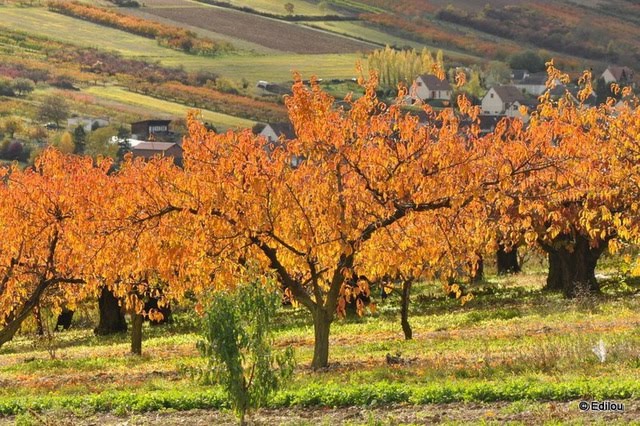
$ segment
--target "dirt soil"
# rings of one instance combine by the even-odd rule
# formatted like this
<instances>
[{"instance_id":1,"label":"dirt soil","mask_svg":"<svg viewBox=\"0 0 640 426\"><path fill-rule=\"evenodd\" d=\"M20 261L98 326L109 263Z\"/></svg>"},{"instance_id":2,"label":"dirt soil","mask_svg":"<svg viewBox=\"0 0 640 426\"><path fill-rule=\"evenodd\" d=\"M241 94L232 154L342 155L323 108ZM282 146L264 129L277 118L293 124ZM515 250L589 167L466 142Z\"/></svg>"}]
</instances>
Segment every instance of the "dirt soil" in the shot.
<instances>
[{"instance_id":1,"label":"dirt soil","mask_svg":"<svg viewBox=\"0 0 640 426\"><path fill-rule=\"evenodd\" d=\"M238 39L245 40L263 46L285 52L312 54L365 52L375 49L377 46L297 25L246 13L214 7L193 7L193 3L176 1L178 7L147 7L142 10L147 13L172 20L177 23L182 23L201 28Z\"/></svg>"},{"instance_id":2,"label":"dirt soil","mask_svg":"<svg viewBox=\"0 0 640 426\"><path fill-rule=\"evenodd\" d=\"M249 417L249 425L339 425L380 424L384 425L415 424L419 425L449 423L462 424L475 424L480 422L502 424L508 422L517 424L534 425L555 422L618 424L640 424L640 401L623 401L625 408L624 413L605 413L581 412L578 408L578 401L564 403L528 403L524 402L480 404L476 403L458 403L420 406L402 405L370 408L354 407L336 409L326 408L302 409L261 410ZM159 412L121 416L109 414L98 414L85 417L75 415L32 415L35 421L43 424L60 426L75 425L202 425L237 425L236 421L230 413L202 410L192 410L183 412ZM14 424L15 418L0 418L0 425Z\"/></svg>"}]
</instances>

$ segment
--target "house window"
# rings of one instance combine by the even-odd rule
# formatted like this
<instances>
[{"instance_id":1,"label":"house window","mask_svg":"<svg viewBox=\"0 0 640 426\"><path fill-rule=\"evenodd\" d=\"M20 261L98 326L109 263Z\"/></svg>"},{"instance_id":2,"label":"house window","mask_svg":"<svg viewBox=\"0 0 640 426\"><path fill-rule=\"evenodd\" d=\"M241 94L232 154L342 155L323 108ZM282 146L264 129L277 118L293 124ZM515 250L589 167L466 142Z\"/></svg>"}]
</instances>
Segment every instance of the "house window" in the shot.
<instances>
[{"instance_id":1,"label":"house window","mask_svg":"<svg viewBox=\"0 0 640 426\"><path fill-rule=\"evenodd\" d=\"M492 99L494 98L494 94L492 92L490 95L491 100Z\"/></svg>"},{"instance_id":2,"label":"house window","mask_svg":"<svg viewBox=\"0 0 640 426\"><path fill-rule=\"evenodd\" d=\"M436 97L436 92L434 91L431 92L431 97L434 98Z\"/></svg>"},{"instance_id":3,"label":"house window","mask_svg":"<svg viewBox=\"0 0 640 426\"><path fill-rule=\"evenodd\" d=\"M152 133L161 132L165 132L168 130L166 126L149 126L149 132Z\"/></svg>"},{"instance_id":4,"label":"house window","mask_svg":"<svg viewBox=\"0 0 640 426\"><path fill-rule=\"evenodd\" d=\"M418 81L417 84L418 87L422 87L422 82Z\"/></svg>"}]
</instances>

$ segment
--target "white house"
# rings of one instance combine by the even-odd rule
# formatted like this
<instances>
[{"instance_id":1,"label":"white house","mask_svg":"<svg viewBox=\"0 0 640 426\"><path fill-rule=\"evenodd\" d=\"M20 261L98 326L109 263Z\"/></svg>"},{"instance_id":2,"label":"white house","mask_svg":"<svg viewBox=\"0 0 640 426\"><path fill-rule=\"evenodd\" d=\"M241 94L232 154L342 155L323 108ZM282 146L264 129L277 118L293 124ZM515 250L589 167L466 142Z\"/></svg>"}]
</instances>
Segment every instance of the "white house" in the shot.
<instances>
[{"instance_id":1,"label":"white house","mask_svg":"<svg viewBox=\"0 0 640 426\"><path fill-rule=\"evenodd\" d=\"M110 122L109 118L101 118L79 117L72 117L67 120L67 125L68 129L73 130L79 126L82 126L85 132L89 133L95 129L108 126Z\"/></svg>"},{"instance_id":2,"label":"white house","mask_svg":"<svg viewBox=\"0 0 640 426\"><path fill-rule=\"evenodd\" d=\"M415 79L410 92L413 97L422 100L450 100L452 95L452 88L448 81L439 79L437 76L430 74L423 74Z\"/></svg>"},{"instance_id":3,"label":"white house","mask_svg":"<svg viewBox=\"0 0 640 426\"><path fill-rule=\"evenodd\" d=\"M548 77L545 71L541 73L529 74L521 80L515 81L513 82L513 86L514 86L523 92L535 96L539 96L543 94L546 90L546 82Z\"/></svg>"},{"instance_id":4,"label":"white house","mask_svg":"<svg viewBox=\"0 0 640 426\"><path fill-rule=\"evenodd\" d=\"M279 123L273 123L267 124L259 134L259 136L263 136L272 143L275 143L279 141L282 136L286 139L294 139L296 135L293 127L291 123L285 122L281 122Z\"/></svg>"},{"instance_id":5,"label":"white house","mask_svg":"<svg viewBox=\"0 0 640 426\"><path fill-rule=\"evenodd\" d=\"M634 76L634 72L629 67L621 66L610 66L602 73L601 78L603 78L606 84L613 83L611 82L620 83L632 83Z\"/></svg>"},{"instance_id":6,"label":"white house","mask_svg":"<svg viewBox=\"0 0 640 426\"><path fill-rule=\"evenodd\" d=\"M509 117L520 117L519 110L518 110L521 105L529 105L529 103L524 95L517 87L510 85L497 85L491 87L482 100L481 110L483 115L505 115Z\"/></svg>"},{"instance_id":7,"label":"white house","mask_svg":"<svg viewBox=\"0 0 640 426\"><path fill-rule=\"evenodd\" d=\"M275 147L280 146L282 142L281 137L285 140L290 140L296 138L295 130L292 124L288 122L281 122L279 123L271 123L266 125L258 135L264 137ZM291 161L292 167L297 167L302 162L303 158L301 157L294 157ZM271 146L267 146L266 149L269 153L273 149Z\"/></svg>"}]
</instances>

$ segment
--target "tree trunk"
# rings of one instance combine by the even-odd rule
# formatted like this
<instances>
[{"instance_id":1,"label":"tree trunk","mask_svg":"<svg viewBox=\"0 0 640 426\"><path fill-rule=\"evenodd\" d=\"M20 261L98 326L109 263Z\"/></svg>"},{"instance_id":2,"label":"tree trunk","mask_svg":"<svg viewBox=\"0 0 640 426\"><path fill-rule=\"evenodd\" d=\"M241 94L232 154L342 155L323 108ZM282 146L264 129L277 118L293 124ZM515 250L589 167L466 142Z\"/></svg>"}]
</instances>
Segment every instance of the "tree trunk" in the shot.
<instances>
[{"instance_id":1,"label":"tree trunk","mask_svg":"<svg viewBox=\"0 0 640 426\"><path fill-rule=\"evenodd\" d=\"M137 355L142 355L142 327L144 319L142 315L136 313L132 315L132 323L131 346L131 353Z\"/></svg>"},{"instance_id":2,"label":"tree trunk","mask_svg":"<svg viewBox=\"0 0 640 426\"><path fill-rule=\"evenodd\" d=\"M598 261L605 248L606 244L602 242L599 247L595 248L590 247L588 238L582 236L576 236L569 248L566 244L557 246L544 248L549 252L549 260L550 266L546 289L551 290L561 290L566 298L574 298L578 293L595 294L600 292L599 285L595 277L595 269Z\"/></svg>"},{"instance_id":3,"label":"tree trunk","mask_svg":"<svg viewBox=\"0 0 640 426\"><path fill-rule=\"evenodd\" d=\"M40 304L38 303L34 308L34 315L36 323L36 331L37 335L42 336L44 335L44 326L41 313Z\"/></svg>"},{"instance_id":4,"label":"tree trunk","mask_svg":"<svg viewBox=\"0 0 640 426\"><path fill-rule=\"evenodd\" d=\"M484 278L484 270L483 257L479 255L477 263L477 267L471 274L471 281L472 283L476 283L481 282Z\"/></svg>"},{"instance_id":5,"label":"tree trunk","mask_svg":"<svg viewBox=\"0 0 640 426\"><path fill-rule=\"evenodd\" d=\"M323 368L328 366L329 345L329 336L332 317L323 307L317 307L313 313L314 325L314 353L312 363L311 365L313 369Z\"/></svg>"},{"instance_id":6,"label":"tree trunk","mask_svg":"<svg viewBox=\"0 0 640 426\"><path fill-rule=\"evenodd\" d=\"M497 252L497 271L498 275L504 275L518 273L522 270L518 262L518 251L517 247L513 247L510 251L506 251L504 246L500 245Z\"/></svg>"},{"instance_id":7,"label":"tree trunk","mask_svg":"<svg viewBox=\"0 0 640 426\"><path fill-rule=\"evenodd\" d=\"M410 292L412 284L412 280L404 280L403 283L401 295L401 324L404 334L405 340L412 340L412 329L410 324L408 320L409 312L410 296Z\"/></svg>"},{"instance_id":8,"label":"tree trunk","mask_svg":"<svg viewBox=\"0 0 640 426\"><path fill-rule=\"evenodd\" d=\"M32 295L23 305L18 311L18 313L13 315L11 319L7 320L6 324L0 331L0 347L12 339L19 329L21 325L39 302L42 295L51 283L47 281L42 281L37 287Z\"/></svg>"},{"instance_id":9,"label":"tree trunk","mask_svg":"<svg viewBox=\"0 0 640 426\"><path fill-rule=\"evenodd\" d=\"M59 331L68 330L71 326L72 319L74 314L74 311L66 309L63 309L59 315L56 322L55 331Z\"/></svg>"},{"instance_id":10,"label":"tree trunk","mask_svg":"<svg viewBox=\"0 0 640 426\"><path fill-rule=\"evenodd\" d=\"M99 325L93 332L97 335L108 335L127 331L127 325L126 320L117 299L108 288L104 287L103 286L99 300L99 310L100 314Z\"/></svg>"},{"instance_id":11,"label":"tree trunk","mask_svg":"<svg viewBox=\"0 0 640 426\"><path fill-rule=\"evenodd\" d=\"M549 269L547 277L546 284L544 289L548 291L562 291L563 287L562 270L560 256L556 250L547 249L548 257Z\"/></svg>"}]
</instances>

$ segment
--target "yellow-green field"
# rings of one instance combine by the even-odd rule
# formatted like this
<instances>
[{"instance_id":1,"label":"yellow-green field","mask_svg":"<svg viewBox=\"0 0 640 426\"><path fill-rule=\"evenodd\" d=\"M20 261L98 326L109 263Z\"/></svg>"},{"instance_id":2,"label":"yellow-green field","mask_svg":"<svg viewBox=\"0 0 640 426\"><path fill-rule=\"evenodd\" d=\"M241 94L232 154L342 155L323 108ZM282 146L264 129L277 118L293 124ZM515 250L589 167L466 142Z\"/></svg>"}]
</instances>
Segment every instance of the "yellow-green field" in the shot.
<instances>
[{"instance_id":1,"label":"yellow-green field","mask_svg":"<svg viewBox=\"0 0 640 426\"><path fill-rule=\"evenodd\" d=\"M293 13L298 15L319 16L330 14L334 15L337 13L328 8L324 11L316 4L302 0L289 0L285 1L281 0L224 0L234 6L251 8L257 11L265 12L278 15L287 15L288 13L284 7L285 3L291 3L294 7ZM174 7L174 4L165 0L145 0L144 5L150 7ZM202 5L202 3L190 0L185 0L196 5Z\"/></svg>"},{"instance_id":2,"label":"yellow-green field","mask_svg":"<svg viewBox=\"0 0 640 426\"><path fill-rule=\"evenodd\" d=\"M118 30L51 12L43 8L21 8L0 6L0 28L4 27L16 31L21 31L36 35L44 36L52 39L85 47L95 47L105 50L117 51L126 57L138 57L153 60L171 57L188 55L166 48L160 47L156 41Z\"/></svg>"},{"instance_id":3,"label":"yellow-green field","mask_svg":"<svg viewBox=\"0 0 640 426\"><path fill-rule=\"evenodd\" d=\"M188 70L205 69L238 80L245 78L253 83L259 80L278 81L290 81L292 71L299 71L307 76L314 74L324 78L350 78L355 76L355 64L362 56L358 54L330 54L316 55L294 54L260 54L241 52L213 58L191 55L159 46L155 41L125 32L50 12L42 8L21 8L0 6L0 31L3 27L13 30L23 31L52 39L85 47L97 47L104 50L114 50L127 57L140 58L152 61L159 61L166 66L181 66Z\"/></svg>"},{"instance_id":4,"label":"yellow-green field","mask_svg":"<svg viewBox=\"0 0 640 426\"><path fill-rule=\"evenodd\" d=\"M130 92L123 88L114 86L101 87L96 85L85 90L86 92L99 98L137 107L141 109L147 114L152 113L173 118L185 118L188 111L194 109L183 105L167 101L162 100L136 93ZM213 124L219 129L235 128L236 129L252 127L255 123L249 120L215 112L200 109L203 120Z\"/></svg>"}]
</instances>

